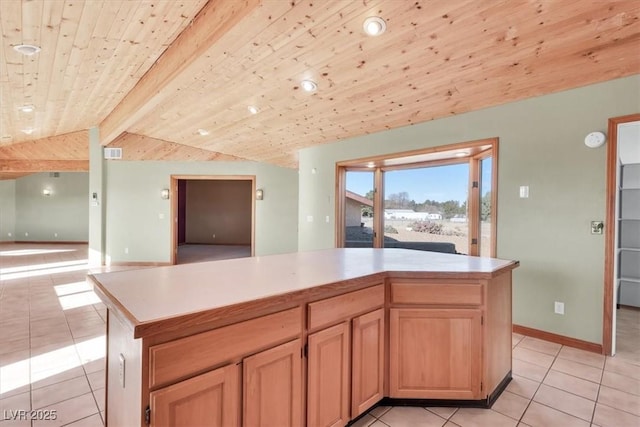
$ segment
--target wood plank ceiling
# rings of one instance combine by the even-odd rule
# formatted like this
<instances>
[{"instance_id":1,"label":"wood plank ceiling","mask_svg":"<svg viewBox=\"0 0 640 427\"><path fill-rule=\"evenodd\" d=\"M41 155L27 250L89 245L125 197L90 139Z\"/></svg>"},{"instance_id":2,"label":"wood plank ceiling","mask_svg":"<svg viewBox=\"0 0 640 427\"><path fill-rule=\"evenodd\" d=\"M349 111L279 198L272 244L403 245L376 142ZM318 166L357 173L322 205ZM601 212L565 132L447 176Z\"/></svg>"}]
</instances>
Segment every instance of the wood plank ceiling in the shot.
<instances>
[{"instance_id":1,"label":"wood plank ceiling","mask_svg":"<svg viewBox=\"0 0 640 427\"><path fill-rule=\"evenodd\" d=\"M3 38L0 49L0 173L12 174L51 169L43 160L88 160L86 130L99 125L102 143L123 147L126 160L252 160L296 168L298 149L420 122L640 73L640 1L529 0L360 0L295 1L271 0L139 0L1 0L0 27ZM372 38L363 32L363 20L369 16L380 16L387 22L387 32ZM21 43L40 46L43 50L32 56L22 56L11 48ZM313 79L319 88L311 94L300 89L302 79ZM20 112L19 106L34 105L33 113ZM256 115L247 111L250 104L259 109Z\"/></svg>"}]
</instances>

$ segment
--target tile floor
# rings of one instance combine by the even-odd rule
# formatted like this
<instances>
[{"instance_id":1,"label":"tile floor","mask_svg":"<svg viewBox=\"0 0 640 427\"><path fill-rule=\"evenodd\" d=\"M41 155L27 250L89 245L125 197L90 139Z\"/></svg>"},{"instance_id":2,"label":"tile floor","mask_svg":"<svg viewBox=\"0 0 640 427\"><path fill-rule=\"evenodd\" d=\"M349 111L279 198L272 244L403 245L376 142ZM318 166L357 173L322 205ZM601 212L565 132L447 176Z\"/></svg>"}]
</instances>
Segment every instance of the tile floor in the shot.
<instances>
[{"instance_id":1,"label":"tile floor","mask_svg":"<svg viewBox=\"0 0 640 427\"><path fill-rule=\"evenodd\" d=\"M216 245L194 244L184 244L178 246L177 263L182 264L207 261L228 259L250 257L251 255L251 246L243 245Z\"/></svg>"},{"instance_id":2,"label":"tile floor","mask_svg":"<svg viewBox=\"0 0 640 427\"><path fill-rule=\"evenodd\" d=\"M0 244L0 427L21 426L69 426L80 427L103 426L104 391L105 309L85 282L87 245L52 245ZM563 427L567 426L640 427L640 358L638 350L640 340L625 339L618 356L608 357L514 334L513 339L513 380L491 409L378 407L357 422L355 426L393 427L444 426L448 427L501 426ZM17 410L56 411L57 420L10 420ZM619 312L632 337L637 333L638 312Z\"/></svg>"}]
</instances>

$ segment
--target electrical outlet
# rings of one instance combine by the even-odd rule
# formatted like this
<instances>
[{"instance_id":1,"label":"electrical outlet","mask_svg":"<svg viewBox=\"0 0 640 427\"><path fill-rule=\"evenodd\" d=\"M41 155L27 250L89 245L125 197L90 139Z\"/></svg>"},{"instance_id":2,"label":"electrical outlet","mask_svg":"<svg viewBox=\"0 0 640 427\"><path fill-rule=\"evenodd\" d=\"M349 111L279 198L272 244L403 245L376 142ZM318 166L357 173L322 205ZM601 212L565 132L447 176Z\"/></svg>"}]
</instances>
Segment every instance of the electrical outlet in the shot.
<instances>
[{"instance_id":1,"label":"electrical outlet","mask_svg":"<svg viewBox=\"0 0 640 427\"><path fill-rule=\"evenodd\" d=\"M12 235L12 233L10 232L8 232L8 237L11 237Z\"/></svg>"},{"instance_id":2,"label":"electrical outlet","mask_svg":"<svg viewBox=\"0 0 640 427\"><path fill-rule=\"evenodd\" d=\"M127 247L125 248L124 249L124 253L127 254L129 253L129 248Z\"/></svg>"},{"instance_id":3,"label":"electrical outlet","mask_svg":"<svg viewBox=\"0 0 640 427\"><path fill-rule=\"evenodd\" d=\"M29 233L27 232L25 232L25 237L29 236Z\"/></svg>"},{"instance_id":4,"label":"electrical outlet","mask_svg":"<svg viewBox=\"0 0 640 427\"><path fill-rule=\"evenodd\" d=\"M565 315L564 308L564 304L565 303L556 301L555 303L554 301L554 310L555 314Z\"/></svg>"},{"instance_id":5,"label":"electrical outlet","mask_svg":"<svg viewBox=\"0 0 640 427\"><path fill-rule=\"evenodd\" d=\"M54 237L58 237L58 233L54 233Z\"/></svg>"},{"instance_id":6,"label":"electrical outlet","mask_svg":"<svg viewBox=\"0 0 640 427\"><path fill-rule=\"evenodd\" d=\"M212 238L215 239L216 237L216 235L214 234L212 234Z\"/></svg>"}]
</instances>

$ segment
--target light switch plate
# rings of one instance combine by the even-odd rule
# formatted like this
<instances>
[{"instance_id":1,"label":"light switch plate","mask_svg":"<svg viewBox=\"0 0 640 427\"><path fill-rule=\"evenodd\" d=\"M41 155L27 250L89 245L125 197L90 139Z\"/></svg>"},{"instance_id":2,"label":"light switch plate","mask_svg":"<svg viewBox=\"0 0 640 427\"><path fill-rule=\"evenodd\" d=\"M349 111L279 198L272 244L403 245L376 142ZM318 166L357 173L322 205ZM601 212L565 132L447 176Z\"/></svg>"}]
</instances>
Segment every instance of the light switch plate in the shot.
<instances>
[{"instance_id":1,"label":"light switch plate","mask_svg":"<svg viewBox=\"0 0 640 427\"><path fill-rule=\"evenodd\" d=\"M603 221L592 221L591 224L591 234L599 234L599 235L603 234L604 225Z\"/></svg>"},{"instance_id":2,"label":"light switch plate","mask_svg":"<svg viewBox=\"0 0 640 427\"><path fill-rule=\"evenodd\" d=\"M520 198L528 198L529 196L529 186L520 186L519 192L520 196Z\"/></svg>"},{"instance_id":3,"label":"light switch plate","mask_svg":"<svg viewBox=\"0 0 640 427\"><path fill-rule=\"evenodd\" d=\"M122 388L126 387L125 386L125 358L123 354L119 354L119 381Z\"/></svg>"}]
</instances>

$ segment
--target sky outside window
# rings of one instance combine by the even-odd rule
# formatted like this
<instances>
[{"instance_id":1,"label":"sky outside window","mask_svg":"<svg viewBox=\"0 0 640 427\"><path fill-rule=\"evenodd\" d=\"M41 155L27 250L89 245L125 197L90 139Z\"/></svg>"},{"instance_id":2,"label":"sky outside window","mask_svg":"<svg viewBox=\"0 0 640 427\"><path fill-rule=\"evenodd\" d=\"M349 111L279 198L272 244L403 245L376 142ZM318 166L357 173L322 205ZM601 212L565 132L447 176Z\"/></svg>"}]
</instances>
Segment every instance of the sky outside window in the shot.
<instances>
[{"instance_id":1,"label":"sky outside window","mask_svg":"<svg viewBox=\"0 0 640 427\"><path fill-rule=\"evenodd\" d=\"M412 200L421 203L428 199L443 202L450 200L458 200L461 204L467 200L467 195L469 175L469 167L467 162L460 164L399 170L385 172L385 195L403 192L407 192ZM372 180L371 175L367 173L350 173L347 182L347 190L364 196L371 190ZM486 167L482 170L483 190L491 192L491 159L487 159Z\"/></svg>"}]
</instances>

